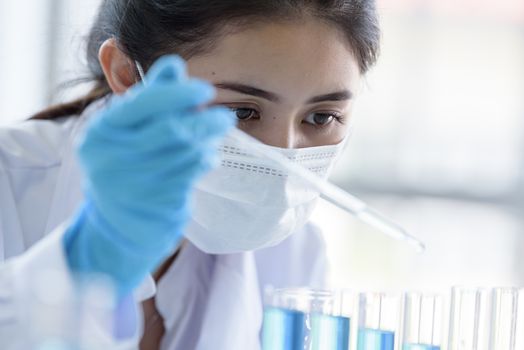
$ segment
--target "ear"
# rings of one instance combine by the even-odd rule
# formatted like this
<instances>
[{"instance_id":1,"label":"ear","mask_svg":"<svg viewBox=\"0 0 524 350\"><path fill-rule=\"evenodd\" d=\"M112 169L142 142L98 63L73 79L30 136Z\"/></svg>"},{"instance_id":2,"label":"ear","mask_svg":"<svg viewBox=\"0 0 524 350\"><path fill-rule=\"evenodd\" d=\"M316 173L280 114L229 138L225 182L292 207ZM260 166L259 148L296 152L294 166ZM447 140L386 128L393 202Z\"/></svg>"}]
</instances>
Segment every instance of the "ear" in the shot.
<instances>
[{"instance_id":1,"label":"ear","mask_svg":"<svg viewBox=\"0 0 524 350\"><path fill-rule=\"evenodd\" d=\"M99 60L107 82L112 91L116 94L123 94L126 90L137 82L137 76L136 69L133 62L121 51L117 44L115 39L112 38L105 41L102 45L99 51Z\"/></svg>"}]
</instances>

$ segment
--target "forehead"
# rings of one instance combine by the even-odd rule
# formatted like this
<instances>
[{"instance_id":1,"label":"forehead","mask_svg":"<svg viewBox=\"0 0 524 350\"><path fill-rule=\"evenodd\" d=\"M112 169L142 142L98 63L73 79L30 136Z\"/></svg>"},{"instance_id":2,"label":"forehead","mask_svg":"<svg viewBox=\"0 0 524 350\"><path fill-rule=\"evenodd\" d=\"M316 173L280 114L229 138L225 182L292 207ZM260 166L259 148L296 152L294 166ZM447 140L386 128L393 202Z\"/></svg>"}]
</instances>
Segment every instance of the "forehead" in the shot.
<instances>
[{"instance_id":1,"label":"forehead","mask_svg":"<svg viewBox=\"0 0 524 350\"><path fill-rule=\"evenodd\" d=\"M213 81L222 80L234 80L239 82L253 84L288 96L290 89L303 94L329 91L343 88L355 91L360 78L358 64L344 35L333 26L316 20L305 20L300 22L262 23L226 35L217 42L213 50L202 56L193 57L189 61L190 73Z\"/></svg>"}]
</instances>

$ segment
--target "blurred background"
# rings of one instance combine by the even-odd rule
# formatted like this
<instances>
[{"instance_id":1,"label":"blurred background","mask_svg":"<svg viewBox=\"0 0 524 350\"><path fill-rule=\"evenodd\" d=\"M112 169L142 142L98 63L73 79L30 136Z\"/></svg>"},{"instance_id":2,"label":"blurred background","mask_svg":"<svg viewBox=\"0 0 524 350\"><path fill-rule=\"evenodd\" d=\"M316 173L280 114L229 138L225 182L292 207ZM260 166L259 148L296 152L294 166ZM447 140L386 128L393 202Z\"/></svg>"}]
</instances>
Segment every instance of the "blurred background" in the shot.
<instances>
[{"instance_id":1,"label":"blurred background","mask_svg":"<svg viewBox=\"0 0 524 350\"><path fill-rule=\"evenodd\" d=\"M427 290L447 289L453 285L480 286L524 286L524 64L524 2L520 0L381 0L378 4L383 32L382 55L378 65L368 76L357 105L353 140L333 177L336 183L362 198L404 226L426 243L428 250L422 255L371 230L329 204L320 204L314 219L323 227L332 270L330 280L331 286L361 289L390 289L411 288ZM63 83L84 76L84 40L99 0L33 0L29 2L0 1L0 126L19 121L51 103L65 100L83 91L86 87L64 88Z\"/></svg>"}]
</instances>

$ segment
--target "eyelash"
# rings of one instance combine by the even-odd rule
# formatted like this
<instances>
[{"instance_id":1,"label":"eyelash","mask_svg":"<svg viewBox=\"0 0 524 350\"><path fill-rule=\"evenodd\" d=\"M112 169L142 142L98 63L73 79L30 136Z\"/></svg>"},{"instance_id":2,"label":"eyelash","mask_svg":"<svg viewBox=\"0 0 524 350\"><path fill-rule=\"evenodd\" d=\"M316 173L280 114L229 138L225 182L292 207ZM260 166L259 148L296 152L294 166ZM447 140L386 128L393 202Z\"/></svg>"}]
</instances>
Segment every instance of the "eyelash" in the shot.
<instances>
[{"instance_id":1,"label":"eyelash","mask_svg":"<svg viewBox=\"0 0 524 350\"><path fill-rule=\"evenodd\" d=\"M237 113L237 117L240 122L246 122L253 119L260 119L260 113L256 109L252 108L230 107L230 110ZM312 116L319 115L323 116L332 117L333 119L329 122L325 124L320 124L310 123L303 121L303 123L306 123L316 128L321 129L326 127L330 125L333 120L341 124L345 124L345 116L337 112L317 112L309 114L306 118ZM256 117L251 116L244 118L239 118L238 115L239 111L247 111L251 113L255 113Z\"/></svg>"},{"instance_id":2,"label":"eyelash","mask_svg":"<svg viewBox=\"0 0 524 350\"><path fill-rule=\"evenodd\" d=\"M257 110L253 108L243 107L230 107L230 110L236 113L237 117L240 122L247 122L248 120L255 119L260 119L260 114ZM258 117L254 117L250 116L246 118L240 118L238 115L239 111L247 111L254 112L257 116Z\"/></svg>"},{"instance_id":3,"label":"eyelash","mask_svg":"<svg viewBox=\"0 0 524 350\"><path fill-rule=\"evenodd\" d=\"M316 128L321 129L327 127L332 124L333 121L337 122L342 125L345 124L345 118L342 114L335 112L317 112L315 113L311 113L306 117L310 117L312 114L314 119L315 116L331 117L332 119L328 122L326 124L306 123Z\"/></svg>"}]
</instances>

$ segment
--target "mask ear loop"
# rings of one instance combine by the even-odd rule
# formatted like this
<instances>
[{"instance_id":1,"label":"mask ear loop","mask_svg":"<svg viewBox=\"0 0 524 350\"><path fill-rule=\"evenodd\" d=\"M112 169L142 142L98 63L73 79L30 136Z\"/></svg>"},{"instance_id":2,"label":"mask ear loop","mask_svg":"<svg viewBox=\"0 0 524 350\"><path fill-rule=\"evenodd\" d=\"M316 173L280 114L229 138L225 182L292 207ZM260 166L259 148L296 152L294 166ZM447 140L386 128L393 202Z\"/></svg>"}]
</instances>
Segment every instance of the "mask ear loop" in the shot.
<instances>
[{"instance_id":1,"label":"mask ear loop","mask_svg":"<svg viewBox=\"0 0 524 350\"><path fill-rule=\"evenodd\" d=\"M135 60L135 65L137 69L140 79L144 85L148 85L147 84L145 77L145 72L142 66L139 62Z\"/></svg>"}]
</instances>

